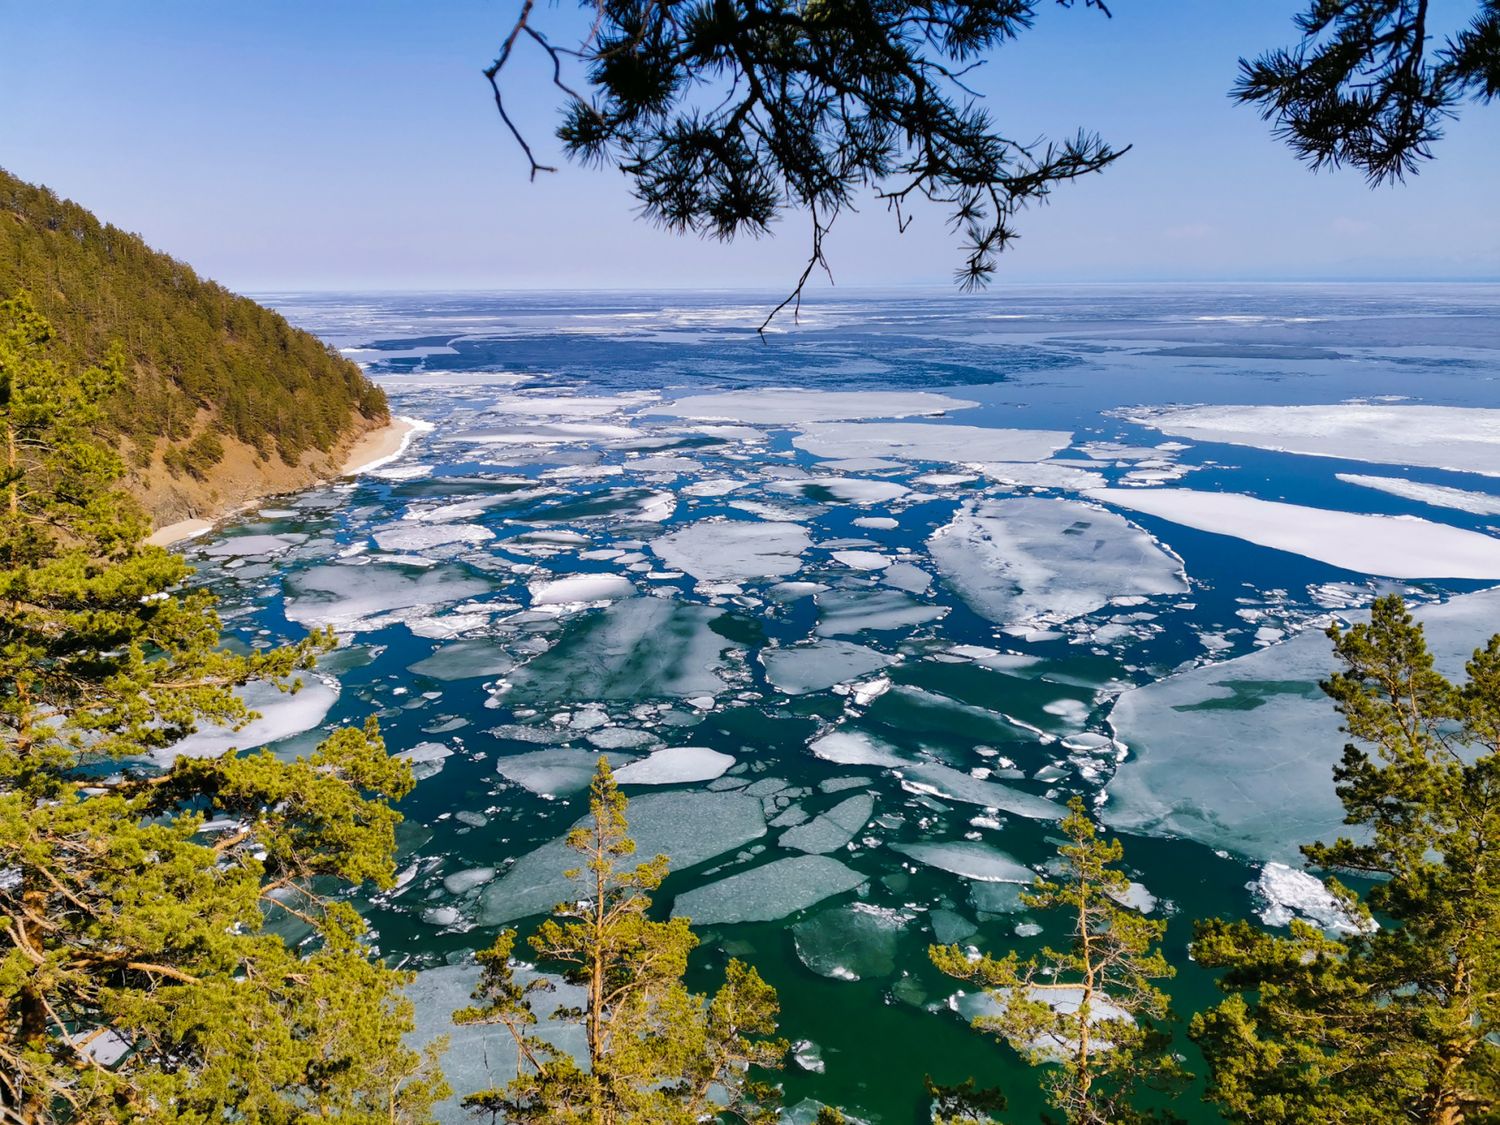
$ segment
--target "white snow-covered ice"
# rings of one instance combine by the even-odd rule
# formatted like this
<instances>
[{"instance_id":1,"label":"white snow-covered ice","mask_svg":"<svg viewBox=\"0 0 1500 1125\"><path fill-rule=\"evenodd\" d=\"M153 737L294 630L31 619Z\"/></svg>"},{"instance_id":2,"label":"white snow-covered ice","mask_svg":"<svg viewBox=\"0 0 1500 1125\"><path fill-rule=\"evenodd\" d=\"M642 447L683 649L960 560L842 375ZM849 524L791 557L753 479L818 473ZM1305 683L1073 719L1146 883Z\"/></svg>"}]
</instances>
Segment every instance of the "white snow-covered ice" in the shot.
<instances>
[{"instance_id":1,"label":"white snow-covered ice","mask_svg":"<svg viewBox=\"0 0 1500 1125\"><path fill-rule=\"evenodd\" d=\"M1161 548L1147 533L1115 514L1072 500L1024 497L968 505L929 539L929 549L943 575L975 611L1000 624L1065 621L1097 610L1117 596L1175 594L1188 590L1180 562Z\"/></svg>"},{"instance_id":2,"label":"white snow-covered ice","mask_svg":"<svg viewBox=\"0 0 1500 1125\"><path fill-rule=\"evenodd\" d=\"M1086 494L1094 499L1198 529L1297 554L1351 571L1400 578L1500 579L1500 539L1415 517L1358 514L1264 500L1244 495L1173 488L1093 490Z\"/></svg>"}]
</instances>

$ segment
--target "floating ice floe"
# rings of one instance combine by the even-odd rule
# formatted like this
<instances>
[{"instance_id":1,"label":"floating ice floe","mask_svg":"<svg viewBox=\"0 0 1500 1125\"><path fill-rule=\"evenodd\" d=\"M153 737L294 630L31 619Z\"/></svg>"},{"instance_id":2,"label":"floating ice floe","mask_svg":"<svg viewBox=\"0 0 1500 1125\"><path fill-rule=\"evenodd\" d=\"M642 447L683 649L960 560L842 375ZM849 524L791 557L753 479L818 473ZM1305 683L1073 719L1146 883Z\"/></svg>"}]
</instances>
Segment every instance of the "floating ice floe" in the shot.
<instances>
[{"instance_id":1,"label":"floating ice floe","mask_svg":"<svg viewBox=\"0 0 1500 1125\"><path fill-rule=\"evenodd\" d=\"M885 978L895 972L898 937L910 916L860 902L827 910L791 926L796 955L811 971L827 978L850 981Z\"/></svg>"},{"instance_id":2,"label":"floating ice floe","mask_svg":"<svg viewBox=\"0 0 1500 1125\"><path fill-rule=\"evenodd\" d=\"M991 991L958 994L950 1000L950 1006L969 1021L999 1014L1008 1002L1011 990L998 989ZM1060 1015L1075 1015L1082 1008L1084 997L1083 988L1064 985L1032 985L1025 990L1026 999L1044 1004ZM1071 1037L1046 1033L1022 1045L1023 1049L1050 1059L1061 1059L1077 1049L1077 1040ZM1091 1000L1087 1020L1091 1028L1114 1021L1135 1022L1129 1012L1097 993ZM1102 1038L1096 1034L1089 1037L1093 1050L1107 1050L1111 1046L1106 1037Z\"/></svg>"},{"instance_id":3,"label":"floating ice floe","mask_svg":"<svg viewBox=\"0 0 1500 1125\"><path fill-rule=\"evenodd\" d=\"M717 421L726 421L768 425L788 425L815 422L936 415L974 407L978 403L929 392L846 392L812 391L795 388L765 388L689 396L645 410L642 414Z\"/></svg>"},{"instance_id":4,"label":"floating ice floe","mask_svg":"<svg viewBox=\"0 0 1500 1125\"><path fill-rule=\"evenodd\" d=\"M874 806L874 797L866 792L846 799L825 813L784 832L778 842L783 848L810 853L829 853L840 849L849 843L868 821Z\"/></svg>"},{"instance_id":5,"label":"floating ice floe","mask_svg":"<svg viewBox=\"0 0 1500 1125\"><path fill-rule=\"evenodd\" d=\"M689 917L696 925L707 925L776 920L853 889L865 881L864 875L825 855L803 855L778 860L694 889L678 896L673 907L673 915Z\"/></svg>"},{"instance_id":6,"label":"floating ice floe","mask_svg":"<svg viewBox=\"0 0 1500 1125\"><path fill-rule=\"evenodd\" d=\"M705 747L681 746L662 749L615 772L616 781L625 785L662 785L711 780L720 776L736 763L734 757Z\"/></svg>"},{"instance_id":7,"label":"floating ice floe","mask_svg":"<svg viewBox=\"0 0 1500 1125\"><path fill-rule=\"evenodd\" d=\"M199 548L199 553L216 558L239 558L278 555L306 541L309 536L299 533L277 535L259 534L232 536L215 541Z\"/></svg>"},{"instance_id":8,"label":"floating ice floe","mask_svg":"<svg viewBox=\"0 0 1500 1125\"><path fill-rule=\"evenodd\" d=\"M432 742L424 742L391 756L410 765L414 778L419 781L432 777L441 772L447 758L453 754L452 749L440 743Z\"/></svg>"},{"instance_id":9,"label":"floating ice floe","mask_svg":"<svg viewBox=\"0 0 1500 1125\"><path fill-rule=\"evenodd\" d=\"M708 520L692 524L650 542L651 550L668 565L707 582L738 581L756 578L779 577L795 573L801 567L801 554L812 545L805 528L793 523Z\"/></svg>"},{"instance_id":10,"label":"floating ice floe","mask_svg":"<svg viewBox=\"0 0 1500 1125\"><path fill-rule=\"evenodd\" d=\"M795 695L825 690L839 684L854 680L894 663L897 658L870 648L850 642L831 640L808 645L763 649L759 655L769 681L782 692Z\"/></svg>"},{"instance_id":11,"label":"floating ice floe","mask_svg":"<svg viewBox=\"0 0 1500 1125\"><path fill-rule=\"evenodd\" d=\"M1335 476L1343 482L1380 491L1403 498L1435 506L1458 510L1481 516L1500 516L1500 496L1405 479L1342 473Z\"/></svg>"},{"instance_id":12,"label":"floating ice floe","mask_svg":"<svg viewBox=\"0 0 1500 1125\"><path fill-rule=\"evenodd\" d=\"M1115 830L1185 838L1250 859L1298 862L1299 845L1349 834L1331 776L1347 740L1333 706L1317 685L1338 667L1329 639L1312 628L1286 641L1235 659L1200 667L1123 693L1115 703L1109 720L1129 751L1108 786L1101 812L1104 822ZM1500 590L1490 590L1415 609L1440 672L1462 679L1464 662L1500 628Z\"/></svg>"},{"instance_id":13,"label":"floating ice floe","mask_svg":"<svg viewBox=\"0 0 1500 1125\"><path fill-rule=\"evenodd\" d=\"M480 966L470 963L422 969L402 992L413 1005L413 1026L403 1042L417 1051L442 1038L447 1044L439 1056L442 1073L454 1092L432 1108L439 1125L472 1125L473 1111L461 1104L462 1097L470 1092L504 1086L518 1075L518 1055L511 1037L491 1024L454 1024L451 1013L474 1003L472 993L480 981ZM548 987L528 993L539 1022L527 1031L576 1059L587 1059L585 1029L577 1022L549 1018L558 1008L577 1008L587 1003L584 989L549 976ZM543 975L523 966L516 968L517 982L525 986Z\"/></svg>"},{"instance_id":14,"label":"floating ice floe","mask_svg":"<svg viewBox=\"0 0 1500 1125\"><path fill-rule=\"evenodd\" d=\"M496 763L496 773L538 795L549 797L565 796L582 791L587 788L598 764L598 756L586 750L566 749L549 749L514 755L500 756ZM611 765L628 767L633 757L610 754Z\"/></svg>"},{"instance_id":15,"label":"floating ice floe","mask_svg":"<svg viewBox=\"0 0 1500 1125\"><path fill-rule=\"evenodd\" d=\"M498 675L509 671L515 667L517 660L494 640L486 637L455 641L440 648L431 655L410 665L408 670L416 674L443 681L453 681Z\"/></svg>"},{"instance_id":16,"label":"floating ice floe","mask_svg":"<svg viewBox=\"0 0 1500 1125\"><path fill-rule=\"evenodd\" d=\"M518 669L510 677L509 690L514 698L541 701L644 699L664 695L694 697L706 693L710 698L725 687L723 651L735 644L714 631L712 624L724 614L711 607L682 604L661 598L643 597L621 600L586 618L576 619L559 644Z\"/></svg>"},{"instance_id":17,"label":"floating ice floe","mask_svg":"<svg viewBox=\"0 0 1500 1125\"><path fill-rule=\"evenodd\" d=\"M1036 879L1033 872L1007 855L983 844L969 841L925 842L890 845L893 850L921 864L978 882L1000 882L1030 885Z\"/></svg>"},{"instance_id":18,"label":"floating ice floe","mask_svg":"<svg viewBox=\"0 0 1500 1125\"><path fill-rule=\"evenodd\" d=\"M627 815L629 833L636 843L635 861L643 862L658 854L668 855L674 871L689 868L720 854L736 850L765 833L766 827L761 799L738 792L699 792L675 791L632 797ZM563 877L563 871L579 866L579 853L568 848L564 839L555 840L525 855L482 891L480 921L489 926L545 912L571 895L584 893L580 885ZM589 822L587 817L579 819L578 826Z\"/></svg>"},{"instance_id":19,"label":"floating ice floe","mask_svg":"<svg viewBox=\"0 0 1500 1125\"><path fill-rule=\"evenodd\" d=\"M902 766L900 771L907 788L1001 811L1031 819L1060 821L1066 814L1066 809L1042 797L1022 791L995 781L981 780L959 770L937 763Z\"/></svg>"},{"instance_id":20,"label":"floating ice floe","mask_svg":"<svg viewBox=\"0 0 1500 1125\"><path fill-rule=\"evenodd\" d=\"M929 550L943 575L975 611L998 623L1069 620L1101 608L1116 596L1186 593L1188 587L1179 561L1165 551L1144 531L1115 514L1070 500L1023 497L968 505L929 539Z\"/></svg>"},{"instance_id":21,"label":"floating ice floe","mask_svg":"<svg viewBox=\"0 0 1500 1125\"><path fill-rule=\"evenodd\" d=\"M1247 885L1263 907L1258 913L1263 922L1270 926L1287 926L1295 918L1334 933L1349 934L1374 930L1373 922L1353 916L1332 894L1321 880L1307 872L1274 862L1265 865L1257 879Z\"/></svg>"},{"instance_id":22,"label":"floating ice floe","mask_svg":"<svg viewBox=\"0 0 1500 1125\"><path fill-rule=\"evenodd\" d=\"M818 596L820 618L815 632L820 636L846 636L865 631L883 631L908 628L941 618L948 612L948 607L921 602L897 590L875 589L831 590Z\"/></svg>"},{"instance_id":23,"label":"floating ice floe","mask_svg":"<svg viewBox=\"0 0 1500 1125\"><path fill-rule=\"evenodd\" d=\"M1111 489L1089 491L1091 498L1188 526L1311 558L1344 569L1387 577L1489 579L1500 578L1500 539L1410 516L1363 515L1264 500L1244 495L1171 488L1149 490Z\"/></svg>"},{"instance_id":24,"label":"floating ice floe","mask_svg":"<svg viewBox=\"0 0 1500 1125\"><path fill-rule=\"evenodd\" d=\"M920 423L814 423L803 426L793 445L819 458L892 457L909 461L964 463L985 461L1030 462L1045 460L1072 442L1071 432Z\"/></svg>"},{"instance_id":25,"label":"floating ice floe","mask_svg":"<svg viewBox=\"0 0 1500 1125\"><path fill-rule=\"evenodd\" d=\"M905 495L910 491L905 485L890 481L842 477L808 477L799 479L777 482L771 485L772 490L784 493L805 495L815 499L831 498L837 501L859 505L866 505L887 502Z\"/></svg>"},{"instance_id":26,"label":"floating ice floe","mask_svg":"<svg viewBox=\"0 0 1500 1125\"><path fill-rule=\"evenodd\" d=\"M1048 463L1030 464L986 463L977 466L986 477L998 483L1015 487L1048 488L1078 491L1105 486L1106 481L1103 475L1096 472L1071 466Z\"/></svg>"},{"instance_id":27,"label":"floating ice floe","mask_svg":"<svg viewBox=\"0 0 1500 1125\"><path fill-rule=\"evenodd\" d=\"M835 764L892 767L906 765L907 761L885 744L862 732L856 731L834 730L815 739L809 743L809 750L817 757Z\"/></svg>"},{"instance_id":28,"label":"floating ice floe","mask_svg":"<svg viewBox=\"0 0 1500 1125\"><path fill-rule=\"evenodd\" d=\"M1130 421L1171 434L1201 441L1221 442L1300 454L1370 462L1411 465L1500 476L1500 409L1380 404L1333 404L1294 406L1213 406L1146 408L1123 412Z\"/></svg>"},{"instance_id":29,"label":"floating ice floe","mask_svg":"<svg viewBox=\"0 0 1500 1125\"><path fill-rule=\"evenodd\" d=\"M604 574L579 574L555 579L534 581L529 586L532 605L561 605L610 601L633 596L636 588L629 578L620 575Z\"/></svg>"},{"instance_id":30,"label":"floating ice floe","mask_svg":"<svg viewBox=\"0 0 1500 1125\"><path fill-rule=\"evenodd\" d=\"M339 632L353 632L376 628L400 619L400 611L411 611L419 607L440 607L490 592L491 582L455 569L444 568L415 573L399 566L378 563L361 566L327 564L294 574L287 579L284 612L289 622L309 626L332 626Z\"/></svg>"},{"instance_id":31,"label":"floating ice floe","mask_svg":"<svg viewBox=\"0 0 1500 1125\"><path fill-rule=\"evenodd\" d=\"M443 879L444 890L450 895L461 896L491 881L496 876L496 869L491 867L478 867L453 872Z\"/></svg>"},{"instance_id":32,"label":"floating ice floe","mask_svg":"<svg viewBox=\"0 0 1500 1125\"><path fill-rule=\"evenodd\" d=\"M380 549L388 551L419 551L458 543L473 544L493 539L494 533L481 525L461 523L442 523L404 522L376 530L372 535Z\"/></svg>"},{"instance_id":33,"label":"floating ice floe","mask_svg":"<svg viewBox=\"0 0 1500 1125\"><path fill-rule=\"evenodd\" d=\"M237 692L242 701L260 716L238 730L219 725L206 725L167 748L153 752L153 759L168 762L177 757L204 758L217 756L233 749L243 750L263 746L319 727L339 697L340 689L337 681L330 678L304 678L302 688L295 693L281 691L272 683L258 682L247 685Z\"/></svg>"}]
</instances>

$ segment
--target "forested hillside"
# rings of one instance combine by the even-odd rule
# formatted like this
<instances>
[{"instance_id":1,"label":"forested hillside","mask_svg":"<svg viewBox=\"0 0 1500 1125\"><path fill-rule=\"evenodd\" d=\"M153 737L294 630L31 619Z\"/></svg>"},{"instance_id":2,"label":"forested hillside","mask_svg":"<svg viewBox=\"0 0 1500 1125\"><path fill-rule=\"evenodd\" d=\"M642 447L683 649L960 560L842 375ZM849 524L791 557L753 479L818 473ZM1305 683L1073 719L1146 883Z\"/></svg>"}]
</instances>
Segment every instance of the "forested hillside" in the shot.
<instances>
[{"instance_id":1,"label":"forested hillside","mask_svg":"<svg viewBox=\"0 0 1500 1125\"><path fill-rule=\"evenodd\" d=\"M206 515L259 495L299 487L337 469L354 438L389 419L384 395L356 367L314 337L289 325L280 315L199 276L189 266L146 245L142 238L101 222L85 208L0 170L0 299L27 289L39 311L52 323L62 361L101 361L116 343L124 350L128 377L107 406L108 423L130 467L132 487L160 523L191 515Z\"/></svg>"}]
</instances>

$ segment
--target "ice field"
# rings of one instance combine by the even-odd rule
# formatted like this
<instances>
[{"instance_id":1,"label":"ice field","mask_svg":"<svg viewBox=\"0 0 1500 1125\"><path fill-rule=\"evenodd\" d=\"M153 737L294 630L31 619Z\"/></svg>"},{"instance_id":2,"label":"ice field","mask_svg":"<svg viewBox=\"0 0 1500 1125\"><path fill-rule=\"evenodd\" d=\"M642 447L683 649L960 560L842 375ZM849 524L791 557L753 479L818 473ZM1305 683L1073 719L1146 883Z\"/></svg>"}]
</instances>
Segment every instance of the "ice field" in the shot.
<instances>
[{"instance_id":1,"label":"ice field","mask_svg":"<svg viewBox=\"0 0 1500 1125\"><path fill-rule=\"evenodd\" d=\"M1357 620L1376 594L1399 590L1413 599L1447 673L1499 628L1500 422L1500 288L1480 286L1242 287L866 294L807 304L799 327L756 338L762 305L739 296L272 297L287 315L367 366L400 414L426 423L401 455L357 477L267 503L186 547L238 642L259 647L330 624L345 641L293 695L251 689L260 718L241 731L201 730L178 749L197 755L265 744L290 755L370 713L422 780L403 805L399 886L360 903L385 954L418 972L419 1039L448 1030L442 1010L466 1004L474 953L506 925L526 929L567 893L565 834L586 813L585 788L599 754L608 755L628 796L638 854L672 857L658 907L696 922L695 983L707 987L730 955L751 961L782 994L782 1032L797 1045L781 1078L796 1122L825 1100L868 1122L923 1123L922 1076L1006 1085L1016 1121L1036 1118L1033 1084L963 1022L980 1001L928 967L926 945L954 940L1000 953L1062 940L1057 921L1029 913L1019 895L1053 860L1067 800L1080 794L1125 842L1135 908L1165 915L1180 1008L1212 1002L1212 984L1185 957L1193 917L1215 915L1348 926L1296 845L1342 830L1330 773L1344 740L1317 683L1333 669L1326 623ZM501 1032L458 1030L448 1056L462 1090L515 1064Z\"/></svg>"}]
</instances>

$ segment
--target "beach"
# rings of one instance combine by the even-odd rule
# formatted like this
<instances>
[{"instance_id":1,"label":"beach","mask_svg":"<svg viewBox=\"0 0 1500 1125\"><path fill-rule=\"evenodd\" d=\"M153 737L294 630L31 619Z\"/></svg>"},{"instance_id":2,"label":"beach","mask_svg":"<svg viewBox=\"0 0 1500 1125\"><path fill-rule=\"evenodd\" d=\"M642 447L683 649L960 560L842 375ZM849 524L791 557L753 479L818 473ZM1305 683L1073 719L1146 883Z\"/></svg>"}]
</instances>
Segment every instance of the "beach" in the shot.
<instances>
[{"instance_id":1,"label":"beach","mask_svg":"<svg viewBox=\"0 0 1500 1125\"><path fill-rule=\"evenodd\" d=\"M368 432L355 442L351 448L342 470L342 475L353 475L392 461L404 451L412 435L419 427L414 419L394 416L387 426Z\"/></svg>"}]
</instances>

